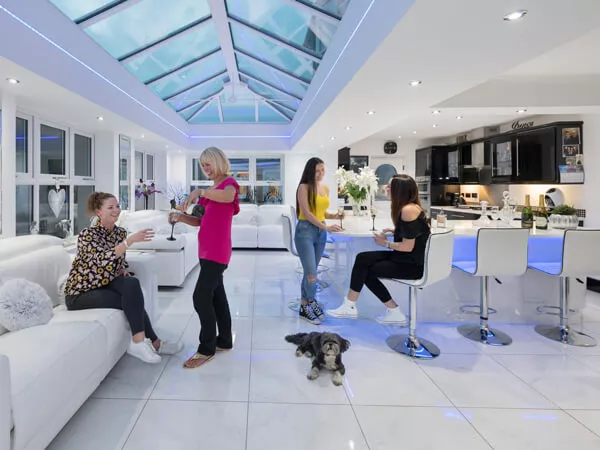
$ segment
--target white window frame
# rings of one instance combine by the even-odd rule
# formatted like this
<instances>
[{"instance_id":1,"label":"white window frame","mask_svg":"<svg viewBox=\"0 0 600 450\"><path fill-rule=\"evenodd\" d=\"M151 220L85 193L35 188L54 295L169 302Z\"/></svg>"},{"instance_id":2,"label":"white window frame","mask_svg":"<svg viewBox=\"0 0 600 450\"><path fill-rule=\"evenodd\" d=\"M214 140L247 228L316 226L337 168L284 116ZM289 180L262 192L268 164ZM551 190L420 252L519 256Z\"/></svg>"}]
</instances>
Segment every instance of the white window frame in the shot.
<instances>
[{"instance_id":1,"label":"white window frame","mask_svg":"<svg viewBox=\"0 0 600 450\"><path fill-rule=\"evenodd\" d=\"M70 129L70 159L72 162L69 167L70 171L69 175L70 179L76 181L80 185L86 185L91 181L95 181L95 140L93 135L76 129ZM87 138L91 140L91 176L75 176L75 135Z\"/></svg>"},{"instance_id":2,"label":"white window frame","mask_svg":"<svg viewBox=\"0 0 600 450\"><path fill-rule=\"evenodd\" d=\"M147 152L149 153L144 153L144 172L146 176L147 177L148 177L149 169L148 171L149 163L149 159L151 156L152 160L152 177L144 180L144 181L152 183L155 182L156 174L156 154L152 153Z\"/></svg>"},{"instance_id":3,"label":"white window frame","mask_svg":"<svg viewBox=\"0 0 600 450\"><path fill-rule=\"evenodd\" d=\"M27 181L30 183L19 183L22 184L32 184L34 177L34 169L35 165L34 156L34 125L33 127L34 120L34 116L26 114L17 111L16 117L27 121L28 142L27 149L27 158L28 162L27 167L27 172L16 172L17 185L19 181Z\"/></svg>"}]
</instances>

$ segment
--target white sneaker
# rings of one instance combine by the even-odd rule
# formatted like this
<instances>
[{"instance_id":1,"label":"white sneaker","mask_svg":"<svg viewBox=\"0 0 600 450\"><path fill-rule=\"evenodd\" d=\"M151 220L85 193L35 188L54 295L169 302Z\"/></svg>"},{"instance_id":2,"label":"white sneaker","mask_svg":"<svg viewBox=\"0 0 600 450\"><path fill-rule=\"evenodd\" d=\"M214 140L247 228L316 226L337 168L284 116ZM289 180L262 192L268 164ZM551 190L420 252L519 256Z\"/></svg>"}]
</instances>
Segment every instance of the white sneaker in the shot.
<instances>
[{"instance_id":1,"label":"white sneaker","mask_svg":"<svg viewBox=\"0 0 600 450\"><path fill-rule=\"evenodd\" d=\"M152 364L156 364L160 363L162 359L160 355L155 351L151 343L147 340L137 343L132 340L128 346L127 353L147 363Z\"/></svg>"},{"instance_id":2,"label":"white sneaker","mask_svg":"<svg viewBox=\"0 0 600 450\"><path fill-rule=\"evenodd\" d=\"M328 315L339 318L350 318L355 319L358 317L358 313L356 305L356 302L353 302L345 298L343 303L338 308L326 311Z\"/></svg>"},{"instance_id":3,"label":"white sneaker","mask_svg":"<svg viewBox=\"0 0 600 450\"><path fill-rule=\"evenodd\" d=\"M163 340L161 340L157 353L163 355L174 355L180 352L183 348L183 343L180 341L176 342L172 342Z\"/></svg>"},{"instance_id":4,"label":"white sneaker","mask_svg":"<svg viewBox=\"0 0 600 450\"><path fill-rule=\"evenodd\" d=\"M403 313L398 306L394 308L386 308L386 312L384 315L376 317L376 321L383 324L405 324L408 322L406 317Z\"/></svg>"}]
</instances>

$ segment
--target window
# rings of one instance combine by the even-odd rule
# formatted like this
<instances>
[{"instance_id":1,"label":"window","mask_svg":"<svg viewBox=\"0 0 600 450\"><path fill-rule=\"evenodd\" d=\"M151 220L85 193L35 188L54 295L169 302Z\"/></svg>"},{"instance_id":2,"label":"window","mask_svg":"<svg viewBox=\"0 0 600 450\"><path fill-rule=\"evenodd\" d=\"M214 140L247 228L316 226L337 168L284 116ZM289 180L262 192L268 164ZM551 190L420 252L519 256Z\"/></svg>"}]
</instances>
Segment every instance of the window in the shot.
<instances>
[{"instance_id":1,"label":"window","mask_svg":"<svg viewBox=\"0 0 600 450\"><path fill-rule=\"evenodd\" d=\"M154 181L155 178L154 173L154 156L150 154L146 154L146 177L148 181Z\"/></svg>"},{"instance_id":2,"label":"window","mask_svg":"<svg viewBox=\"0 0 600 450\"><path fill-rule=\"evenodd\" d=\"M18 236L30 234L30 230L34 220L34 214L33 207L34 203L33 192L33 186L29 185L16 185L16 235Z\"/></svg>"},{"instance_id":3,"label":"window","mask_svg":"<svg viewBox=\"0 0 600 450\"><path fill-rule=\"evenodd\" d=\"M90 221L87 212L87 200L91 194L95 191L95 186L91 185L76 185L74 188L74 199L73 222L73 233L78 234L83 229L90 225Z\"/></svg>"},{"instance_id":4,"label":"window","mask_svg":"<svg viewBox=\"0 0 600 450\"><path fill-rule=\"evenodd\" d=\"M16 120L16 173L29 173L29 121L23 118L17 117Z\"/></svg>"},{"instance_id":5,"label":"window","mask_svg":"<svg viewBox=\"0 0 600 450\"><path fill-rule=\"evenodd\" d=\"M92 177L93 161L92 138L78 134L74 134L74 175L77 177Z\"/></svg>"},{"instance_id":6,"label":"window","mask_svg":"<svg viewBox=\"0 0 600 450\"><path fill-rule=\"evenodd\" d=\"M61 238L65 236L63 230L65 223L69 221L69 211L70 201L69 197L70 189L69 185L39 185L39 230L40 234L54 235Z\"/></svg>"},{"instance_id":7,"label":"window","mask_svg":"<svg viewBox=\"0 0 600 450\"><path fill-rule=\"evenodd\" d=\"M240 186L239 199L241 203L270 204L279 204L283 202L282 189L283 184L282 177L282 159L278 157L252 157L250 158L229 158L231 168L229 174L230 176L234 177ZM190 187L190 191L198 187L204 187L212 185L212 182L205 176L201 170L200 163L196 157L191 160L191 171L192 183Z\"/></svg>"},{"instance_id":8,"label":"window","mask_svg":"<svg viewBox=\"0 0 600 450\"><path fill-rule=\"evenodd\" d=\"M66 131L48 125L42 124L40 128L40 174L57 175L66 176Z\"/></svg>"},{"instance_id":9,"label":"window","mask_svg":"<svg viewBox=\"0 0 600 450\"><path fill-rule=\"evenodd\" d=\"M122 210L128 210L130 207L130 190L129 167L131 155L131 139L125 136L120 136L119 141L119 172L120 176L119 197L119 202Z\"/></svg>"},{"instance_id":10,"label":"window","mask_svg":"<svg viewBox=\"0 0 600 450\"><path fill-rule=\"evenodd\" d=\"M144 169L143 165L144 157L143 153L136 151L135 154L135 178L137 183L140 179L144 179Z\"/></svg>"}]
</instances>

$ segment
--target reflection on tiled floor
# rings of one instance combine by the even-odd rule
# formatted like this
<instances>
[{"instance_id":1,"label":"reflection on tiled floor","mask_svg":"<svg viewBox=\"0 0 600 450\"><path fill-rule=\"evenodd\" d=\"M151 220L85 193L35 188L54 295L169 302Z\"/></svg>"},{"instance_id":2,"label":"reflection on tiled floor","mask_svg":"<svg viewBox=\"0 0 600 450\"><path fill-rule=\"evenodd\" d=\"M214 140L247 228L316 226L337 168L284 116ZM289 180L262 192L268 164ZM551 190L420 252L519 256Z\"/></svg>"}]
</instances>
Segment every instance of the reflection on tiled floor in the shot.
<instances>
[{"instance_id":1,"label":"reflection on tiled floor","mask_svg":"<svg viewBox=\"0 0 600 450\"><path fill-rule=\"evenodd\" d=\"M51 445L50 449L87 450L138 449L311 450L464 449L600 449L600 348L567 348L536 335L532 326L498 326L514 338L513 346L498 348L485 347L464 339L452 324L422 324L419 334L439 345L443 353L437 360L416 362L389 350L384 339L398 329L381 326L371 319L382 307L368 295L361 304L362 320L329 320L322 328L342 334L353 343L344 358L348 373L343 387L334 387L327 372L314 382L306 380L311 361L294 357L294 346L283 341L285 334L320 329L299 320L287 306L299 292L296 275L297 259L286 252L236 251L226 275L226 288L230 300L235 336L235 350L218 356L206 366L189 372L180 366L197 345L199 325L190 300L198 272L194 270L182 289L160 289L159 300L160 317L155 328L168 339L182 339L186 347L182 354L163 359L163 364L150 367L126 355ZM345 287L345 270L332 268L325 276L332 285L320 294L320 301L335 307L341 300ZM589 292L583 327L600 341L600 295Z\"/></svg>"}]
</instances>

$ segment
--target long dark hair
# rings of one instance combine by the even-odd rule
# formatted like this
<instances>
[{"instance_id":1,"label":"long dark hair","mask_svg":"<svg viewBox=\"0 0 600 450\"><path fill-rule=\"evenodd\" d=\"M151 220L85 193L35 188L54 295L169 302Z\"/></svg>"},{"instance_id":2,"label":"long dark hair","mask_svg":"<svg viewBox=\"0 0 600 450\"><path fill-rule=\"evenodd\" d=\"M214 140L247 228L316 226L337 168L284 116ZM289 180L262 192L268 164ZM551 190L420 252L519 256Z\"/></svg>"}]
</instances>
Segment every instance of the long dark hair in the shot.
<instances>
[{"instance_id":1,"label":"long dark hair","mask_svg":"<svg viewBox=\"0 0 600 450\"><path fill-rule=\"evenodd\" d=\"M296 192L296 214L299 215L300 211L298 199L298 191L301 184L306 184L308 188L308 202L310 211L314 212L316 209L316 169L319 164L324 164L324 161L317 157L312 157L307 161Z\"/></svg>"},{"instance_id":2,"label":"long dark hair","mask_svg":"<svg viewBox=\"0 0 600 450\"><path fill-rule=\"evenodd\" d=\"M409 204L416 204L423 210L419 197L418 188L414 179L408 175L403 174L393 175L390 184L391 212L391 217L395 226L400 219L403 207Z\"/></svg>"}]
</instances>

